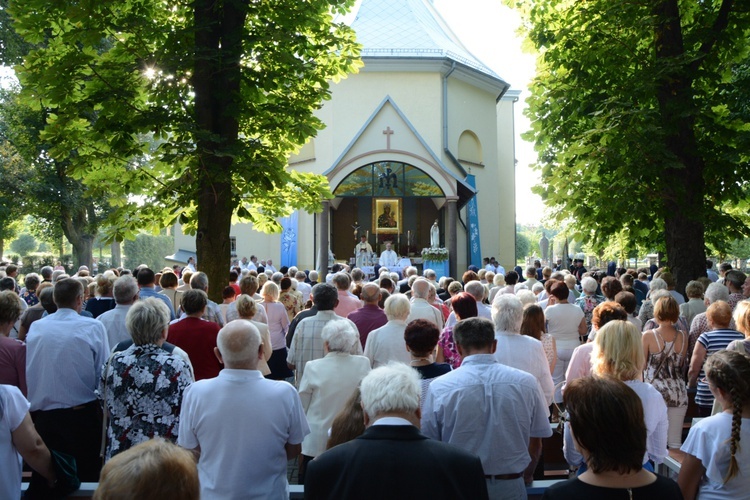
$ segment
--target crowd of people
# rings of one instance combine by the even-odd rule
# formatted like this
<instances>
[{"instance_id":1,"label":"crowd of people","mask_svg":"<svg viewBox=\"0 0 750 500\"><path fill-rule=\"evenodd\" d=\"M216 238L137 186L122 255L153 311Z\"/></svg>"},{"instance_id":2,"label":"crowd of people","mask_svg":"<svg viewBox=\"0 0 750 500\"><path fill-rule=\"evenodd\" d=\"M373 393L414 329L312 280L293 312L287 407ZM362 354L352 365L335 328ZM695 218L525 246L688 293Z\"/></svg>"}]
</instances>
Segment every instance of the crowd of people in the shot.
<instances>
[{"instance_id":1,"label":"crowd of people","mask_svg":"<svg viewBox=\"0 0 750 500\"><path fill-rule=\"evenodd\" d=\"M93 277L83 265L73 276L48 266L20 278L15 264L0 265L0 497L20 498L23 462L33 471L27 497L42 498L75 490L78 480L100 483L95 498L288 498L287 461L297 458L306 498L524 498L542 456L542 442L559 422L563 433L563 451L573 478L547 488L545 498L730 498L743 498L750 489L750 429L750 277L726 264L694 280L679 291L668 268L587 270L578 259L570 269L531 266L507 271L488 258L483 269L472 266L458 279L437 276L431 269L377 267L377 276L337 263L322 281L317 273L260 262L253 256L232 262L226 282L220 284L222 304L209 299L209 279L191 260L185 268L110 269ZM654 473L670 453L683 461L677 482ZM702 418L683 439L687 408L692 397Z\"/></svg>"}]
</instances>

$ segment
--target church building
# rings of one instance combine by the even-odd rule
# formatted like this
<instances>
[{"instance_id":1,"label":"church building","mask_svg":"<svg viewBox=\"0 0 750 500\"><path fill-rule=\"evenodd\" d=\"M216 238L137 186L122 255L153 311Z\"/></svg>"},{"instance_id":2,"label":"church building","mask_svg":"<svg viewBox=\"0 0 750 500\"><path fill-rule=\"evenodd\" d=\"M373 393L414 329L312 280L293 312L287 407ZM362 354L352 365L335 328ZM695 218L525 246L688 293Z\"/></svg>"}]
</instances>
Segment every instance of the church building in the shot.
<instances>
[{"instance_id":1,"label":"church building","mask_svg":"<svg viewBox=\"0 0 750 500\"><path fill-rule=\"evenodd\" d=\"M445 271L454 277L471 265L481 266L483 257L494 257L509 271L515 264L515 164L513 108L519 93L467 50L429 0L362 0L351 24L363 48L361 54L364 65L359 72L331 85L332 96L317 113L327 126L289 159L289 168L326 175L334 198L322 202L323 212L316 214L298 212L282 220L283 234L267 235L253 230L250 224L236 224L232 231L233 253L238 257L272 258L275 266L295 265L301 269L326 269L330 249L336 261L349 263L355 256L355 248L363 234L377 255L389 240L397 254L419 265L421 249L431 246L431 237L439 233L439 244L448 250L449 260ZM175 261L185 261L195 250L194 237L182 234L178 225L175 231Z\"/></svg>"}]
</instances>

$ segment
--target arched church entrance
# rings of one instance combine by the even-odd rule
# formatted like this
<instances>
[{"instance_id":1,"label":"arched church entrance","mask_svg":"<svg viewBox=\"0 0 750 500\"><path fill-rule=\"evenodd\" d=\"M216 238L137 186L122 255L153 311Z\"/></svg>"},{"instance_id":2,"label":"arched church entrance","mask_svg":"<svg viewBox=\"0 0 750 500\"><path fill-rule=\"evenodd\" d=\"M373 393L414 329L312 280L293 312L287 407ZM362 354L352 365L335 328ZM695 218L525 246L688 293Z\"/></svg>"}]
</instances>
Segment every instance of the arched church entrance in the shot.
<instances>
[{"instance_id":1,"label":"arched church entrance","mask_svg":"<svg viewBox=\"0 0 750 500\"><path fill-rule=\"evenodd\" d=\"M374 252L378 254L383 250L386 241L391 241L399 256L418 259L422 248L430 247L430 229L436 219L441 230L441 246L444 246L444 223L442 213L439 209L446 196L438 184L425 172L413 165L395 161L380 161L361 166L348 175L333 191L335 199L332 204L330 235L331 248L337 260L349 260L355 257L355 247L360 240L360 235L365 235Z\"/></svg>"}]
</instances>

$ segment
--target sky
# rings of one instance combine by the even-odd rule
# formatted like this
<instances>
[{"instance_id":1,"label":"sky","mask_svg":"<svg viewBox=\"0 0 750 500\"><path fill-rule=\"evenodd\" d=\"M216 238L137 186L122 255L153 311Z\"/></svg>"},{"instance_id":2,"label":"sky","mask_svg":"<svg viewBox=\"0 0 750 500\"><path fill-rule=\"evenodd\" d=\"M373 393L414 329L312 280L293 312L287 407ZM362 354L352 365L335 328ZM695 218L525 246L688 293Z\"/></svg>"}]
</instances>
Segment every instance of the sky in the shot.
<instances>
[{"instance_id":1,"label":"sky","mask_svg":"<svg viewBox=\"0 0 750 500\"><path fill-rule=\"evenodd\" d=\"M537 158L532 144L521 139L521 134L530 129L530 122L523 114L525 99L529 96L528 85L535 73L535 56L521 50L522 39L517 30L521 22L519 15L511 9L502 5L501 0L433 0L434 5L468 50L510 84L512 89L521 91L520 99L515 106L515 141L517 165L516 174L516 218L518 224L533 224L541 222L544 212L544 204L539 196L531 192L531 186L539 183L539 175L529 167Z\"/></svg>"}]
</instances>

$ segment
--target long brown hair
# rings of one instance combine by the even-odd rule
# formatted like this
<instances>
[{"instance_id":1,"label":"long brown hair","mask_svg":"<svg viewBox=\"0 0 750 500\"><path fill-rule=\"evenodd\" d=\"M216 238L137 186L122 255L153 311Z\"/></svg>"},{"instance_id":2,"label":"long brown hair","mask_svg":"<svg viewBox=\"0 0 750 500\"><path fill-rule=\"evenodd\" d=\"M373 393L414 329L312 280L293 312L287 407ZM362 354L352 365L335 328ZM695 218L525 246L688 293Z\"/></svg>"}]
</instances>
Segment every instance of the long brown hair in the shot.
<instances>
[{"instance_id":1,"label":"long brown hair","mask_svg":"<svg viewBox=\"0 0 750 500\"><path fill-rule=\"evenodd\" d=\"M364 412L361 403L361 394L359 386L347 401L341 411L335 417L331 426L331 433L326 446L326 450L338 445L352 440L363 434L365 430L364 419Z\"/></svg>"},{"instance_id":2,"label":"long brown hair","mask_svg":"<svg viewBox=\"0 0 750 500\"><path fill-rule=\"evenodd\" d=\"M545 318L543 309L539 306L535 304L530 304L524 308L522 323L520 329L520 333L531 337L540 340L542 335L545 331Z\"/></svg>"}]
</instances>

